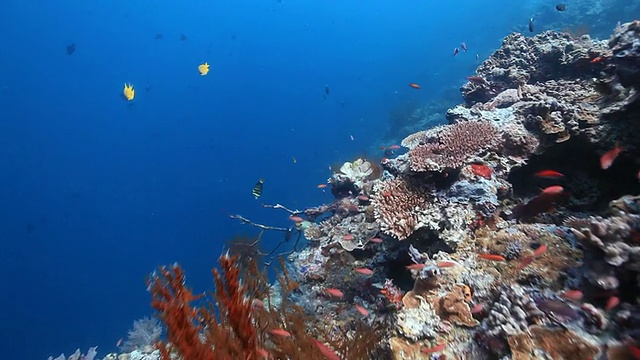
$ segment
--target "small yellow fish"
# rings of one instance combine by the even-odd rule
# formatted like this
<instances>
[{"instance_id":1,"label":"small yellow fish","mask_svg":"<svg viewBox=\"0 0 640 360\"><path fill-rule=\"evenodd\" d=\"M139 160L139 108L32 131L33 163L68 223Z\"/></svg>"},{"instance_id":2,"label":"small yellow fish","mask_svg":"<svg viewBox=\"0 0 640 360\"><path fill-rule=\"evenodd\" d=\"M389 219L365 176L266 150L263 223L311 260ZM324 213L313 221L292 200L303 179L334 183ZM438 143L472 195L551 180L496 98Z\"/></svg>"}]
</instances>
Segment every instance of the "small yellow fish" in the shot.
<instances>
[{"instance_id":1,"label":"small yellow fish","mask_svg":"<svg viewBox=\"0 0 640 360\"><path fill-rule=\"evenodd\" d=\"M208 63L206 62L202 64L201 63L198 67L198 70L201 76L203 76L207 75L209 71L209 67L210 67Z\"/></svg>"},{"instance_id":2,"label":"small yellow fish","mask_svg":"<svg viewBox=\"0 0 640 360\"><path fill-rule=\"evenodd\" d=\"M133 100L135 96L135 91L132 84L130 82L129 84L125 83L124 86L123 94L125 98L129 101Z\"/></svg>"}]
</instances>

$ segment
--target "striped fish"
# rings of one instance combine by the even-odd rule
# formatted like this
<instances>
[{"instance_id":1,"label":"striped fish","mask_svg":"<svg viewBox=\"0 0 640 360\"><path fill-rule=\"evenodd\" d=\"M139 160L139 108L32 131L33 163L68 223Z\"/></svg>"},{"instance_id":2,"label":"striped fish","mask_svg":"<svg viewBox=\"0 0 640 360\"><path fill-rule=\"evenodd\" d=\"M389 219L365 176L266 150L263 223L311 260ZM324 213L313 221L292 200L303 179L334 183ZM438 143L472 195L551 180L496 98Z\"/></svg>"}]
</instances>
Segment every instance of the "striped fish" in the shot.
<instances>
[{"instance_id":1,"label":"striped fish","mask_svg":"<svg viewBox=\"0 0 640 360\"><path fill-rule=\"evenodd\" d=\"M253 188L252 193L256 200L257 199L262 195L264 181L263 179L259 179L259 180L255 185Z\"/></svg>"}]
</instances>

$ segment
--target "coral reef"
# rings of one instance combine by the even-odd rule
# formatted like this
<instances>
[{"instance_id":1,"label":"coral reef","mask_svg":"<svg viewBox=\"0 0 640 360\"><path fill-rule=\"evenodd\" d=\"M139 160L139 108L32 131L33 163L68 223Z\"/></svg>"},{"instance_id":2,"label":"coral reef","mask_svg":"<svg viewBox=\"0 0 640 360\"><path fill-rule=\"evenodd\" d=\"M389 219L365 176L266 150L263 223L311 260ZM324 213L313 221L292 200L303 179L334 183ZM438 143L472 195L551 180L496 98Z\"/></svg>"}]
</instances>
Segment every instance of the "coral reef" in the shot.
<instances>
[{"instance_id":1,"label":"coral reef","mask_svg":"<svg viewBox=\"0 0 640 360\"><path fill-rule=\"evenodd\" d=\"M465 102L446 111L446 126L415 105L401 110L395 121L415 133L407 136L379 163L361 158L343 164L329 179L333 202L297 212L276 205L297 220L295 229L309 241L303 249L292 251L282 263L278 284L271 286L253 261L242 262L234 256L221 256L219 270L214 270L215 291L209 300L186 289L184 273L179 266L163 267L148 281L155 309L167 329L167 341L156 344L162 360L178 355L183 359L325 358L360 359L595 359L605 353L627 355L640 351L640 214L639 181L640 135L640 22L619 25L608 42L548 30L530 38L518 33L506 36L501 47L477 68L460 90ZM422 126L413 126L402 121L407 116L420 117ZM263 229L278 229L243 221Z\"/></svg>"},{"instance_id":2,"label":"coral reef","mask_svg":"<svg viewBox=\"0 0 640 360\"><path fill-rule=\"evenodd\" d=\"M640 308L636 294L640 287L640 200L625 194L639 194L638 171L639 139L630 135L638 132L637 64L640 39L638 23L620 25L609 42L548 31L530 38L515 33L506 37L501 48L481 64L461 90L465 103L446 111L449 124L419 129L400 142L404 149L382 160L383 175L374 179L361 176L362 181L348 191L333 191L336 201L308 211L311 224L305 231L310 246L290 259L311 293L322 294L320 284L339 290L341 301L363 307L356 312L385 327L391 359L459 358L566 359L596 358L613 341L633 352L640 339ZM623 150L610 168L600 167L600 157L618 144ZM323 303L312 298L307 301L327 317ZM340 189L342 182L334 175L332 186Z\"/></svg>"}]
</instances>

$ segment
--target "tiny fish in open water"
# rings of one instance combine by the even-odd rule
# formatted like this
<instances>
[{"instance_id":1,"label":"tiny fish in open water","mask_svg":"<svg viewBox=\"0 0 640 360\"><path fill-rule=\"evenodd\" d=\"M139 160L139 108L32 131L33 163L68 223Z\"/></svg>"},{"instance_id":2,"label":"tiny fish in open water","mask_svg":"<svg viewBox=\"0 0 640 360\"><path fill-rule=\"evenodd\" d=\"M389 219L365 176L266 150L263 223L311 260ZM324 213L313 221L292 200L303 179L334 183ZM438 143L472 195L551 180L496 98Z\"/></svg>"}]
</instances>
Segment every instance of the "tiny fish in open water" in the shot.
<instances>
[{"instance_id":1,"label":"tiny fish in open water","mask_svg":"<svg viewBox=\"0 0 640 360\"><path fill-rule=\"evenodd\" d=\"M562 3L560 3L555 6L555 7L558 12L562 12L566 10L566 4Z\"/></svg>"},{"instance_id":2,"label":"tiny fish in open water","mask_svg":"<svg viewBox=\"0 0 640 360\"><path fill-rule=\"evenodd\" d=\"M261 178L255 185L252 190L252 193L255 198L256 199L257 199L262 195L264 180Z\"/></svg>"},{"instance_id":3,"label":"tiny fish in open water","mask_svg":"<svg viewBox=\"0 0 640 360\"><path fill-rule=\"evenodd\" d=\"M201 64L198 66L198 70L201 76L204 76L208 74L210 66L206 61L205 63Z\"/></svg>"},{"instance_id":4,"label":"tiny fish in open water","mask_svg":"<svg viewBox=\"0 0 640 360\"><path fill-rule=\"evenodd\" d=\"M533 32L534 30L534 19L532 16L529 20L528 28L530 32Z\"/></svg>"}]
</instances>

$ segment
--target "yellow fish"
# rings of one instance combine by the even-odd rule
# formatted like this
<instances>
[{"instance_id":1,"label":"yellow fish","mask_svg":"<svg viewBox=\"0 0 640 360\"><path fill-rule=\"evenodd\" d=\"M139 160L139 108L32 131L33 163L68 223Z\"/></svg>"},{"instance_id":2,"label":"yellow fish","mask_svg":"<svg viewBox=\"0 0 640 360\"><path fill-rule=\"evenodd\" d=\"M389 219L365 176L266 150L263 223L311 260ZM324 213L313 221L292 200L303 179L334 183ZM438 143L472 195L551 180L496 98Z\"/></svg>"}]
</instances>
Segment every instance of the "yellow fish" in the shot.
<instances>
[{"instance_id":1,"label":"yellow fish","mask_svg":"<svg viewBox=\"0 0 640 360\"><path fill-rule=\"evenodd\" d=\"M204 63L199 65L198 67L198 71L199 71L201 76L203 76L207 75L209 71L209 67L210 67L208 63L206 62Z\"/></svg>"},{"instance_id":2,"label":"yellow fish","mask_svg":"<svg viewBox=\"0 0 640 360\"><path fill-rule=\"evenodd\" d=\"M123 94L125 98L129 101L133 100L135 96L135 91L132 84L130 82L129 84L125 83L124 86Z\"/></svg>"}]
</instances>

